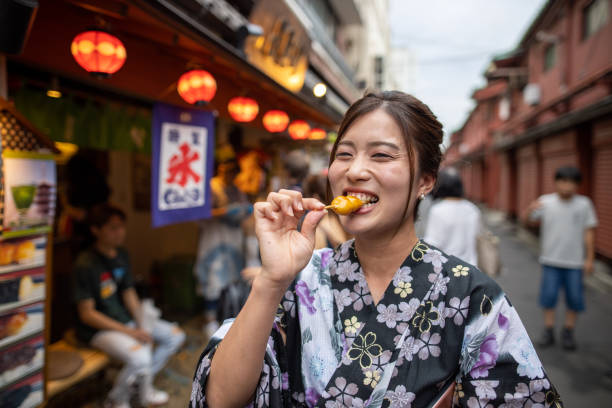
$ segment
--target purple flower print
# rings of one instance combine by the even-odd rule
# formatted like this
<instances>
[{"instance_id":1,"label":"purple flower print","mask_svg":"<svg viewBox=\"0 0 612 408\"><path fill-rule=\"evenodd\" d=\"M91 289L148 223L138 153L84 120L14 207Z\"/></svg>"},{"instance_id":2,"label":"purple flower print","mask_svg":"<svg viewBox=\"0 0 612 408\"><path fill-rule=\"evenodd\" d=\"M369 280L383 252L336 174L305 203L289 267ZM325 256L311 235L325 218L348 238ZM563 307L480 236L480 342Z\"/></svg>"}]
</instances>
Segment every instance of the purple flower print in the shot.
<instances>
[{"instance_id":1,"label":"purple flower print","mask_svg":"<svg viewBox=\"0 0 612 408\"><path fill-rule=\"evenodd\" d=\"M308 406L313 407L316 403L318 400L320 396L314 388L308 388L306 391L306 402Z\"/></svg>"},{"instance_id":2,"label":"purple flower print","mask_svg":"<svg viewBox=\"0 0 612 408\"><path fill-rule=\"evenodd\" d=\"M306 282L301 280L297 282L295 287L295 291L301 301L307 308L309 314L313 314L317 311L313 304L315 299L312 295L310 291Z\"/></svg>"},{"instance_id":3,"label":"purple flower print","mask_svg":"<svg viewBox=\"0 0 612 408\"><path fill-rule=\"evenodd\" d=\"M289 388L289 380L288 373L283 373L282 376L282 389L284 390L288 390Z\"/></svg>"},{"instance_id":4,"label":"purple flower print","mask_svg":"<svg viewBox=\"0 0 612 408\"><path fill-rule=\"evenodd\" d=\"M498 317L498 326L499 326L501 330L507 330L509 326L509 319L506 317L501 313L500 313Z\"/></svg>"},{"instance_id":5,"label":"purple flower print","mask_svg":"<svg viewBox=\"0 0 612 408\"><path fill-rule=\"evenodd\" d=\"M498 356L498 346L495 335L491 334L485 338L480 348L478 360L470 372L470 374L474 379L486 377L489 369L495 366Z\"/></svg>"},{"instance_id":6,"label":"purple flower print","mask_svg":"<svg viewBox=\"0 0 612 408\"><path fill-rule=\"evenodd\" d=\"M321 270L325 270L328 265L331 258L333 254L333 251L329 250L331 251L325 251L321 253Z\"/></svg>"}]
</instances>

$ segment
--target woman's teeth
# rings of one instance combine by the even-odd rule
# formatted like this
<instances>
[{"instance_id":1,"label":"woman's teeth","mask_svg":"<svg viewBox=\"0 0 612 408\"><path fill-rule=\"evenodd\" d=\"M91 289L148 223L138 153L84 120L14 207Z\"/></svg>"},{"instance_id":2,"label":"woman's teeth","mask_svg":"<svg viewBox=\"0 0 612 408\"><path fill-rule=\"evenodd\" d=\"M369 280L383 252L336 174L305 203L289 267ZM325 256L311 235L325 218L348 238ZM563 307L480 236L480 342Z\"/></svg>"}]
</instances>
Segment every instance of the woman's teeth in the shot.
<instances>
[{"instance_id":1,"label":"woman's teeth","mask_svg":"<svg viewBox=\"0 0 612 408\"><path fill-rule=\"evenodd\" d=\"M368 193L347 192L346 195L348 195L356 197L360 199L361 201L365 203L362 207L368 207L374 204L378 201L378 197L374 195L366 194Z\"/></svg>"}]
</instances>

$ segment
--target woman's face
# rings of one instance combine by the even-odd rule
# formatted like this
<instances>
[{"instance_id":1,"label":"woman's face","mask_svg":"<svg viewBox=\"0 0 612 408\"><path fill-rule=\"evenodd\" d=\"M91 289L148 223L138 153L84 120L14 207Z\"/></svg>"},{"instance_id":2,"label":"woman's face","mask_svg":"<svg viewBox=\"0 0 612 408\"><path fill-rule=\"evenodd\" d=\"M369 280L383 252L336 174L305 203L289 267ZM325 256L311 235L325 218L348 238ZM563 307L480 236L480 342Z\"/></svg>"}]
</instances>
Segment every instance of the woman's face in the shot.
<instances>
[{"instance_id":1,"label":"woman's face","mask_svg":"<svg viewBox=\"0 0 612 408\"><path fill-rule=\"evenodd\" d=\"M404 222L402 218L407 202L411 177L407 149L400 129L393 119L383 110L379 109L365 115L354 122L338 144L336 154L332 159L328 175L333 195L353 195L370 202L351 215L340 217L343 226L351 235L365 234L369 237L396 232L400 224ZM421 183L415 182L412 197L414 201Z\"/></svg>"}]
</instances>

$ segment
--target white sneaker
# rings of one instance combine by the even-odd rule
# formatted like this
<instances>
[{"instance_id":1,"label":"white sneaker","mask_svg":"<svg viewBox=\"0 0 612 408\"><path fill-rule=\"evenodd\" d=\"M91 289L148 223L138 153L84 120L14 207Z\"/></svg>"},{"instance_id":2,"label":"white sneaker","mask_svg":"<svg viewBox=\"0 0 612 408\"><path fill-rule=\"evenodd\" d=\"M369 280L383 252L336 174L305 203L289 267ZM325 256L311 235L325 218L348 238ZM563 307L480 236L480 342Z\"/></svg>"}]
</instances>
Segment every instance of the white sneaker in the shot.
<instances>
[{"instance_id":1,"label":"white sneaker","mask_svg":"<svg viewBox=\"0 0 612 408\"><path fill-rule=\"evenodd\" d=\"M204 326L203 330L205 335L210 339L213 335L219 328L220 327L218 322L216 321L211 321L204 325Z\"/></svg>"},{"instance_id":2,"label":"white sneaker","mask_svg":"<svg viewBox=\"0 0 612 408\"><path fill-rule=\"evenodd\" d=\"M164 391L152 388L146 394L143 401L141 401L142 406L152 405L154 406L166 404L169 399L169 394Z\"/></svg>"}]
</instances>

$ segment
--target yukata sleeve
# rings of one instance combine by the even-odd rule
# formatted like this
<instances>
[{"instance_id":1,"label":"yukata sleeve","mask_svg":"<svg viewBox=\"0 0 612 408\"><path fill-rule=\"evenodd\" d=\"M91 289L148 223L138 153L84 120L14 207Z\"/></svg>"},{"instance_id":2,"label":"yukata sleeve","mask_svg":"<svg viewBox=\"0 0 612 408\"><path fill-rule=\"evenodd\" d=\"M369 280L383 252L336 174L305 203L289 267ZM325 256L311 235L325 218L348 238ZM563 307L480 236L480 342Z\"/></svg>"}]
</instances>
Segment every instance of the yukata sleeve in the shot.
<instances>
[{"instance_id":1,"label":"yukata sleeve","mask_svg":"<svg viewBox=\"0 0 612 408\"><path fill-rule=\"evenodd\" d=\"M286 320L283 309L279 307L267 345L259 381L252 400L246 407L273 408L287 406L282 402L287 400L288 378L285 367L286 355L284 342L281 333L281 321ZM233 324L234 319L227 319L212 337L200 357L193 380L189 408L196 408L208 407L205 394L208 377L210 373L211 362L219 345Z\"/></svg>"},{"instance_id":2,"label":"yukata sleeve","mask_svg":"<svg viewBox=\"0 0 612 408\"><path fill-rule=\"evenodd\" d=\"M506 408L527 406L540 408L551 407L558 408L563 406L560 397L545 371L522 323L515 309L496 283L490 280L472 290L470 296L468 323L465 329L461 352L459 373L454 398L454 407L482 408Z\"/></svg>"}]
</instances>

